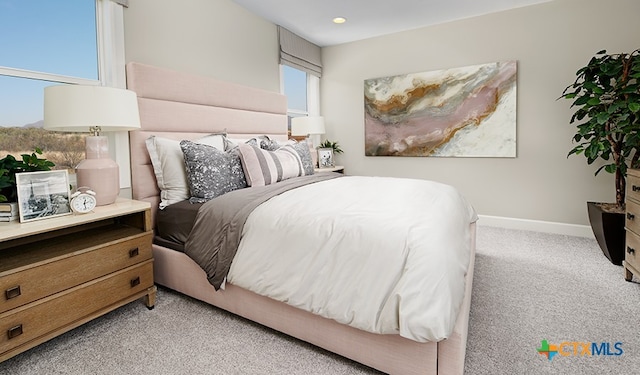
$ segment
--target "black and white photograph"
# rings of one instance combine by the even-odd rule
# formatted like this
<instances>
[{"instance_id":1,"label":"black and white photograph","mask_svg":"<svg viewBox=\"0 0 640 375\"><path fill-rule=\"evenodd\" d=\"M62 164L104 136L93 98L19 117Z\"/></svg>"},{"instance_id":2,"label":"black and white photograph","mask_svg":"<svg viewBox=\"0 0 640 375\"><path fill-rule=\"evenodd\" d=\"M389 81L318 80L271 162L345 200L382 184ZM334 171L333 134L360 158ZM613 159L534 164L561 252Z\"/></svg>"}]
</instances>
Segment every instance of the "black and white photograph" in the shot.
<instances>
[{"instance_id":1,"label":"black and white photograph","mask_svg":"<svg viewBox=\"0 0 640 375\"><path fill-rule=\"evenodd\" d=\"M70 194L68 172L65 170L57 171L29 172L16 174L16 180L18 199L20 222L25 222L42 219L71 214L69 203Z\"/></svg>"},{"instance_id":2,"label":"black and white photograph","mask_svg":"<svg viewBox=\"0 0 640 375\"><path fill-rule=\"evenodd\" d=\"M333 149L329 148L319 148L318 151L318 160L319 168L331 168L335 165L333 157Z\"/></svg>"}]
</instances>

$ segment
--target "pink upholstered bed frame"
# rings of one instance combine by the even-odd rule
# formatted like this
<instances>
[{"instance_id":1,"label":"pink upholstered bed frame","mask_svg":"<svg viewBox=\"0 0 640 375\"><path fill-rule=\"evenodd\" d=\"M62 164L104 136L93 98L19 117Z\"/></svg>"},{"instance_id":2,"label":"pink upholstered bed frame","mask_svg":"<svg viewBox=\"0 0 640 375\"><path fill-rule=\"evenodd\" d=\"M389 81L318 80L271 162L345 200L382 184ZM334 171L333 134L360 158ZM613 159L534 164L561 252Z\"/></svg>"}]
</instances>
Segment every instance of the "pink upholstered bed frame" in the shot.
<instances>
[{"instance_id":1,"label":"pink upholstered bed frame","mask_svg":"<svg viewBox=\"0 0 640 375\"><path fill-rule=\"evenodd\" d=\"M378 335L362 331L261 296L227 283L225 290L215 291L206 278L204 271L187 255L153 244L155 283L208 303L384 372L395 374L463 374L464 367L474 261L473 255L466 277L466 295L452 335L447 339L437 343L419 343L394 335ZM243 138L263 134L279 140L287 140L286 98L280 94L137 63L128 63L127 68L127 87L138 94L142 130L130 132L132 187L133 198L150 202L155 213L159 200L159 192L144 140L152 135L179 140L197 138L205 134L225 131L232 137ZM475 225L472 225L472 247L475 253Z\"/></svg>"}]
</instances>

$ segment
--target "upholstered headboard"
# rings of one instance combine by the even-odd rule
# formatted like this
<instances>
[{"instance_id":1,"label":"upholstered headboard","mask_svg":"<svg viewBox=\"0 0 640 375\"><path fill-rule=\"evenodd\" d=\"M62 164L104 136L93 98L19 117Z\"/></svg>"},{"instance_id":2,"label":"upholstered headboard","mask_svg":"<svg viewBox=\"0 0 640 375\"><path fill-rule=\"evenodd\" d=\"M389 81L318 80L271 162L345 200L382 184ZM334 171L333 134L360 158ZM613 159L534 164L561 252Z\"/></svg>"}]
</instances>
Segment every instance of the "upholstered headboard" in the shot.
<instances>
[{"instance_id":1,"label":"upholstered headboard","mask_svg":"<svg viewBox=\"0 0 640 375\"><path fill-rule=\"evenodd\" d=\"M275 140L282 141L287 140L287 110L286 97L278 93L221 81L211 78L192 75L143 64L132 62L126 65L128 89L137 92L141 124L141 129L129 132L130 144L132 184L132 195L134 199L150 202L154 216L160 200L159 191L145 142L147 138L153 135L176 140L195 139L207 134L225 132L232 138L247 138L264 134Z\"/></svg>"}]
</instances>

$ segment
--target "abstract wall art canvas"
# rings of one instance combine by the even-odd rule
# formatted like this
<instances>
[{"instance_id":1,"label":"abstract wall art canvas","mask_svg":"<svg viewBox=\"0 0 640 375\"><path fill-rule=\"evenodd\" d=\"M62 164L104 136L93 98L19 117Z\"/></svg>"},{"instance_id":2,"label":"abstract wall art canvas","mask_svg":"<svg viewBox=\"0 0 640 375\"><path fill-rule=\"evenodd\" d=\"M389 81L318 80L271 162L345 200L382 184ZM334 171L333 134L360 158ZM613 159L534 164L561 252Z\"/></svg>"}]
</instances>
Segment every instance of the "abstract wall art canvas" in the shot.
<instances>
[{"instance_id":1,"label":"abstract wall art canvas","mask_svg":"<svg viewBox=\"0 0 640 375\"><path fill-rule=\"evenodd\" d=\"M365 117L365 156L431 156L454 157L516 157L516 80L517 66L516 61L507 61L428 72L408 74L364 80Z\"/></svg>"}]
</instances>

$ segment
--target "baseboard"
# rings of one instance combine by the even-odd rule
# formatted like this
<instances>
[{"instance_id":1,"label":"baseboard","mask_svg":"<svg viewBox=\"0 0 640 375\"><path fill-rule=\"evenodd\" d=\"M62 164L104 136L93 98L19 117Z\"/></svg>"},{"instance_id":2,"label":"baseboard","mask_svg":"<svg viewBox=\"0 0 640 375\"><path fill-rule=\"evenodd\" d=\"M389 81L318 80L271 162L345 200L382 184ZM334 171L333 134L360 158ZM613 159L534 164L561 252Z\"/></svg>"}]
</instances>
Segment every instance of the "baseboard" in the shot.
<instances>
[{"instance_id":1,"label":"baseboard","mask_svg":"<svg viewBox=\"0 0 640 375\"><path fill-rule=\"evenodd\" d=\"M532 231L560 234L583 237L595 238L590 226L586 225L581 225L542 221L503 217L484 215L478 215L479 217L478 226L489 226Z\"/></svg>"}]
</instances>

